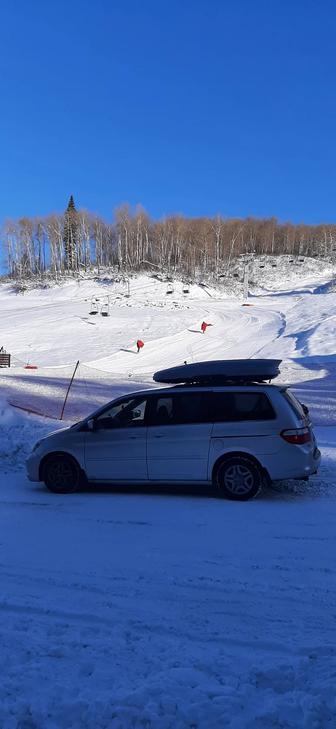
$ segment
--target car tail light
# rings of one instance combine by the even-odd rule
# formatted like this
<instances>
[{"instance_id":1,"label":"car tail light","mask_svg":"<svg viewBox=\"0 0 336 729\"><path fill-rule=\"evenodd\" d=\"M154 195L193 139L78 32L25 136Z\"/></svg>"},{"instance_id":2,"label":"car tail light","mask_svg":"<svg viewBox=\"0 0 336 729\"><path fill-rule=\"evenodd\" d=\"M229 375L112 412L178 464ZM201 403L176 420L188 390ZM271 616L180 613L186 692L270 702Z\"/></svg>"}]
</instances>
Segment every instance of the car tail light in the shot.
<instances>
[{"instance_id":1,"label":"car tail light","mask_svg":"<svg viewBox=\"0 0 336 729\"><path fill-rule=\"evenodd\" d=\"M285 441L289 443L301 445L307 443L311 441L311 432L309 428L305 427L305 428L285 430L282 431L280 435Z\"/></svg>"}]
</instances>

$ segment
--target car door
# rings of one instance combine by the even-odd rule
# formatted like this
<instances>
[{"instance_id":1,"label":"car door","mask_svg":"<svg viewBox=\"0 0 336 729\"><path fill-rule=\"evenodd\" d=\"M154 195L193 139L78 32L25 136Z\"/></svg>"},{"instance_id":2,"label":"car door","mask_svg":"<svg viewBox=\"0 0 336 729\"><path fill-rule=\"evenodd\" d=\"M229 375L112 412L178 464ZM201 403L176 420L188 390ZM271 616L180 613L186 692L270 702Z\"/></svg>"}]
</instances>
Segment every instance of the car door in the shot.
<instances>
[{"instance_id":1,"label":"car door","mask_svg":"<svg viewBox=\"0 0 336 729\"><path fill-rule=\"evenodd\" d=\"M143 481L148 479L146 455L146 436L147 432L146 421L147 398L139 396L133 396L116 402L111 405L94 419L93 428L86 433L85 444L85 455L86 473L89 480L104 481Z\"/></svg>"},{"instance_id":2,"label":"car door","mask_svg":"<svg viewBox=\"0 0 336 729\"><path fill-rule=\"evenodd\" d=\"M208 460L210 437L213 426L208 413L206 392L193 393L163 394L156 397L151 396L148 420L147 443L147 453L148 475L149 479L155 481L207 481Z\"/></svg>"},{"instance_id":3,"label":"car door","mask_svg":"<svg viewBox=\"0 0 336 729\"><path fill-rule=\"evenodd\" d=\"M228 451L241 451L250 453L258 457L263 454L270 454L277 451L281 442L278 431L275 425L276 421L276 413L268 397L260 388L251 390L245 389L235 390L231 387L230 390L214 392L212 396L212 408L214 424L212 435L209 463L213 464L219 456Z\"/></svg>"}]
</instances>

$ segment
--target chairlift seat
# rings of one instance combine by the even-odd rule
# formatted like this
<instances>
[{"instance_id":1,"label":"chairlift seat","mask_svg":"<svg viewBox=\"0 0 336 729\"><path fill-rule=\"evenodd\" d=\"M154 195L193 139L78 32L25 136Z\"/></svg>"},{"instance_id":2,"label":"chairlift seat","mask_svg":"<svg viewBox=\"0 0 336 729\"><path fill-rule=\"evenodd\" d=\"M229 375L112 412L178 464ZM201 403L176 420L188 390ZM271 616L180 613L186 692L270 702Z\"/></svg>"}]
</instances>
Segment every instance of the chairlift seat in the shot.
<instances>
[{"instance_id":1,"label":"chairlift seat","mask_svg":"<svg viewBox=\"0 0 336 729\"><path fill-rule=\"evenodd\" d=\"M95 297L92 297L91 302L91 306L89 314L91 315L95 315L98 314L98 303L96 303L100 300Z\"/></svg>"}]
</instances>

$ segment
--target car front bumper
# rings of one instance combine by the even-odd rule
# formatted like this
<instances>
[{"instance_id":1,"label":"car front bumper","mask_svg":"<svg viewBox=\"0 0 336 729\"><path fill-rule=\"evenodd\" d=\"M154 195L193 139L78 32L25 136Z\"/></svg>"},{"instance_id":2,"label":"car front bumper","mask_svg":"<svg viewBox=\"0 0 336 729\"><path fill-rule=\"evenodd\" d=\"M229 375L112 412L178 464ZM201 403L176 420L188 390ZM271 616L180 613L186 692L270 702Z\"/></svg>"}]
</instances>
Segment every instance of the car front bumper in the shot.
<instances>
[{"instance_id":1,"label":"car front bumper","mask_svg":"<svg viewBox=\"0 0 336 729\"><path fill-rule=\"evenodd\" d=\"M36 453L32 453L26 461L26 468L28 479L33 482L37 482L40 481L39 472L40 462L41 458Z\"/></svg>"}]
</instances>

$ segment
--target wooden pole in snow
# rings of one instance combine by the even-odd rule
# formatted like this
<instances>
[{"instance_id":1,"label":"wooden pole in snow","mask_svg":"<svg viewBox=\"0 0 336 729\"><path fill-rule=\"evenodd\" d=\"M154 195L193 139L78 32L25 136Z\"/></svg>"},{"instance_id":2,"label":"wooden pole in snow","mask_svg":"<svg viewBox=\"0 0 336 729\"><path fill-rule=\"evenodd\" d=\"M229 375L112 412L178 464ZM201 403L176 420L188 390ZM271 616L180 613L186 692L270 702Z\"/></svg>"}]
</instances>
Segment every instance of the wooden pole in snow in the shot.
<instances>
[{"instance_id":1,"label":"wooden pole in snow","mask_svg":"<svg viewBox=\"0 0 336 729\"><path fill-rule=\"evenodd\" d=\"M67 400L70 390L71 386L75 376L77 369L79 365L79 359L77 362L72 376L68 387L63 405L60 417L60 420L62 420Z\"/></svg>"}]
</instances>

